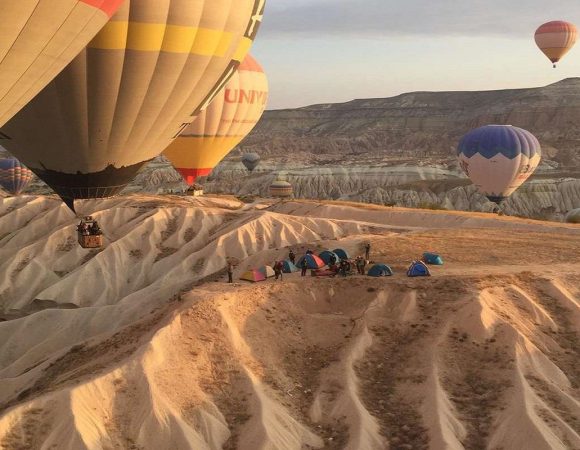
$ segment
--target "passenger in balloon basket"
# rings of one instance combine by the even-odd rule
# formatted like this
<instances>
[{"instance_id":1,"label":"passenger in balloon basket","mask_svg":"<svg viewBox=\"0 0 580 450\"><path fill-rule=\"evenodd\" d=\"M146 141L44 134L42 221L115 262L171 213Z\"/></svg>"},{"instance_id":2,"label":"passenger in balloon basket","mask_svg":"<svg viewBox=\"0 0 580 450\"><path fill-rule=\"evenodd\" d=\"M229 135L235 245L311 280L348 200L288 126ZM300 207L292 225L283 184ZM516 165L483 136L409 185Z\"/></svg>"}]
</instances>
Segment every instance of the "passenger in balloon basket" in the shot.
<instances>
[{"instance_id":1,"label":"passenger in balloon basket","mask_svg":"<svg viewBox=\"0 0 580 450\"><path fill-rule=\"evenodd\" d=\"M88 236L90 234L89 231L89 227L87 223L81 220L81 221L77 227L77 231L82 235L84 236Z\"/></svg>"},{"instance_id":2,"label":"passenger in balloon basket","mask_svg":"<svg viewBox=\"0 0 580 450\"><path fill-rule=\"evenodd\" d=\"M90 230L89 231L91 235L98 236L103 234L97 221L95 220L90 228Z\"/></svg>"}]
</instances>

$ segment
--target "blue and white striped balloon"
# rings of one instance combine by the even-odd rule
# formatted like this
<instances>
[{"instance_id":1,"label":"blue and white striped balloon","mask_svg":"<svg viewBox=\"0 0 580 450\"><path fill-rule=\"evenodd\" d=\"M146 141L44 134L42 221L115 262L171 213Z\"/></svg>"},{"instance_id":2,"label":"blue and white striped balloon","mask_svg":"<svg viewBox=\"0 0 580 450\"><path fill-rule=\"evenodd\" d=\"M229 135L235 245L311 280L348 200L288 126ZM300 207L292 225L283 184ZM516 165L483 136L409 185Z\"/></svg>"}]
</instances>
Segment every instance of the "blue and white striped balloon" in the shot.
<instances>
[{"instance_id":1,"label":"blue and white striped balloon","mask_svg":"<svg viewBox=\"0 0 580 450\"><path fill-rule=\"evenodd\" d=\"M33 177L33 173L16 159L12 158L8 158L4 159L0 159L0 186L5 190L11 194L16 195L20 194L29 184Z\"/></svg>"},{"instance_id":2,"label":"blue and white striped balloon","mask_svg":"<svg viewBox=\"0 0 580 450\"><path fill-rule=\"evenodd\" d=\"M535 171L541 160L541 146L537 138L529 132L517 127L502 125L489 125L473 130L461 139L458 149L458 158L461 167L481 193L491 201L499 204L516 191Z\"/></svg>"}]
</instances>

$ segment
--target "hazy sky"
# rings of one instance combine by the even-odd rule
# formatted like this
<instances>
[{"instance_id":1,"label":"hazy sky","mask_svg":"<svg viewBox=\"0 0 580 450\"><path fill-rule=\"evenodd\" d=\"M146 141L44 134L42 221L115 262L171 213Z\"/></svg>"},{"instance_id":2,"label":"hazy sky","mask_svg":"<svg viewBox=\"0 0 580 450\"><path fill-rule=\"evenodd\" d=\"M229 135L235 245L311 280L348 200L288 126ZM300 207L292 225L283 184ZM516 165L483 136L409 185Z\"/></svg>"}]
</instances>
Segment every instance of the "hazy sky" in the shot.
<instances>
[{"instance_id":1,"label":"hazy sky","mask_svg":"<svg viewBox=\"0 0 580 450\"><path fill-rule=\"evenodd\" d=\"M417 90L472 90L538 86L548 84L567 77L580 76L580 45L570 53L557 70L553 70L550 63L537 48L533 39L535 29L543 22L560 19L571 21L580 25L580 0L278 0L268 0L264 22L253 51L268 73L271 85L270 109L303 106L316 103L348 101L355 98L384 97Z\"/></svg>"}]
</instances>

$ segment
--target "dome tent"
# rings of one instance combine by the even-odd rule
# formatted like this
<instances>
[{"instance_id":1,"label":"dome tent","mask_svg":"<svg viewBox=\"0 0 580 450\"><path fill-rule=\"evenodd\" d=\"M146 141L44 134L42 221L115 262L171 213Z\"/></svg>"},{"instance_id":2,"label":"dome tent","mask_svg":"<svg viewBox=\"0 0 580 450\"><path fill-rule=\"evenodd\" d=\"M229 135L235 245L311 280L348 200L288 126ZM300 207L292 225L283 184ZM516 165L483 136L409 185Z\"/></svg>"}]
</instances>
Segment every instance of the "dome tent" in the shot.
<instances>
[{"instance_id":1,"label":"dome tent","mask_svg":"<svg viewBox=\"0 0 580 450\"><path fill-rule=\"evenodd\" d=\"M305 258L306 260L308 269L319 269L325 266L326 265L322 259L321 259L317 256L313 254L306 254L299 259L296 265L299 268L301 268L302 262Z\"/></svg>"},{"instance_id":2,"label":"dome tent","mask_svg":"<svg viewBox=\"0 0 580 450\"><path fill-rule=\"evenodd\" d=\"M431 276L429 269L422 261L413 261L410 266L407 272L407 276L410 277L420 277Z\"/></svg>"},{"instance_id":3,"label":"dome tent","mask_svg":"<svg viewBox=\"0 0 580 450\"><path fill-rule=\"evenodd\" d=\"M275 273L272 267L270 266L262 266L257 269L257 270L262 273L265 277L266 278L270 278L275 276Z\"/></svg>"},{"instance_id":4,"label":"dome tent","mask_svg":"<svg viewBox=\"0 0 580 450\"><path fill-rule=\"evenodd\" d=\"M328 265L329 264L332 256L334 256L336 262L339 262L341 258L335 253L331 251L327 250L326 250L318 254L318 256Z\"/></svg>"},{"instance_id":5,"label":"dome tent","mask_svg":"<svg viewBox=\"0 0 580 450\"><path fill-rule=\"evenodd\" d=\"M301 270L289 260L286 260L282 262L283 266L283 270L282 268L283 273L293 273L298 271Z\"/></svg>"},{"instance_id":6,"label":"dome tent","mask_svg":"<svg viewBox=\"0 0 580 450\"><path fill-rule=\"evenodd\" d=\"M347 251L343 249L339 248L336 249L332 251L340 258L340 259L345 260L349 259L349 255Z\"/></svg>"},{"instance_id":7,"label":"dome tent","mask_svg":"<svg viewBox=\"0 0 580 450\"><path fill-rule=\"evenodd\" d=\"M443 265L443 260L441 256L437 254L431 253L424 253L423 256L423 261L428 264L433 265Z\"/></svg>"},{"instance_id":8,"label":"dome tent","mask_svg":"<svg viewBox=\"0 0 580 450\"><path fill-rule=\"evenodd\" d=\"M376 264L369 270L367 275L373 277L379 277L392 276L394 273L392 269L388 266L384 264Z\"/></svg>"},{"instance_id":9,"label":"dome tent","mask_svg":"<svg viewBox=\"0 0 580 450\"><path fill-rule=\"evenodd\" d=\"M254 269L247 270L249 271L244 272L240 278L240 280L242 280L256 283L257 282L265 281L266 277L263 273L258 270Z\"/></svg>"}]
</instances>

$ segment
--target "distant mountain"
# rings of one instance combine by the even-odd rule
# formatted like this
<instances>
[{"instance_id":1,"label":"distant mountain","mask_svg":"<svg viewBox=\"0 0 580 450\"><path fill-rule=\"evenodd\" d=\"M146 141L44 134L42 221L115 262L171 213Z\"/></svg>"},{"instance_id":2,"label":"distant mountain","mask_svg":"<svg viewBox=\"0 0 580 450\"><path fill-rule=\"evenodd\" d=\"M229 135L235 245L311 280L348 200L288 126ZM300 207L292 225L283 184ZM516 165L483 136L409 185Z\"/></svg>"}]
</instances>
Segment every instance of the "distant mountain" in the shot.
<instances>
[{"instance_id":1,"label":"distant mountain","mask_svg":"<svg viewBox=\"0 0 580 450\"><path fill-rule=\"evenodd\" d=\"M422 158L438 160L452 156L461 136L473 128L488 124L509 124L527 129L536 135L542 143L547 157L565 168L578 168L580 164L580 78L572 78L541 88L476 92L416 92L383 99L367 99L338 104L324 104L295 109L267 111L254 131L239 148L243 151L256 151L266 157L291 161L295 159L305 163L334 163L343 161L348 164L357 164L357 156L365 161L376 160L397 162Z\"/></svg>"}]
</instances>

